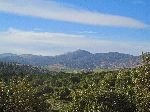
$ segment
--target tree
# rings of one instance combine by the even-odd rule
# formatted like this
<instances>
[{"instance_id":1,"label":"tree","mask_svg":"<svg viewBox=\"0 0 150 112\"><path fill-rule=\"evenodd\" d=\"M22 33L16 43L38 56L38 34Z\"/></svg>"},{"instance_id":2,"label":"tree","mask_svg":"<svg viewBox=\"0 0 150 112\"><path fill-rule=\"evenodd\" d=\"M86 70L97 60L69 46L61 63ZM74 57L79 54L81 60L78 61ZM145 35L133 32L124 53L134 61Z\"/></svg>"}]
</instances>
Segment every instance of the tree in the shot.
<instances>
[{"instance_id":1,"label":"tree","mask_svg":"<svg viewBox=\"0 0 150 112\"><path fill-rule=\"evenodd\" d=\"M44 97L36 97L35 94L36 92L25 78L15 77L11 79L8 85L5 85L2 81L0 84L0 88L1 100L0 104L1 112L48 112L49 109L50 111L50 104L48 104Z\"/></svg>"}]
</instances>

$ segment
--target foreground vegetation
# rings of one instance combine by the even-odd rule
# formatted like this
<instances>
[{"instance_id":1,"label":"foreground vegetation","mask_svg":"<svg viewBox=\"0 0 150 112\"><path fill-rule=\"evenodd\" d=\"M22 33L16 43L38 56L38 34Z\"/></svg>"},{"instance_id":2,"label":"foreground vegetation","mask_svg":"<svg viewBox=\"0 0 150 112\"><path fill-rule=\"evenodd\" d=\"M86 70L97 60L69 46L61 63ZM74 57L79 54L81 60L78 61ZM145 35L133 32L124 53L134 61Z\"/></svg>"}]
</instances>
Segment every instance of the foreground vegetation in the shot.
<instances>
[{"instance_id":1,"label":"foreground vegetation","mask_svg":"<svg viewBox=\"0 0 150 112\"><path fill-rule=\"evenodd\" d=\"M15 73L10 75L10 74L3 71L5 67L1 67L0 94L0 112L150 112L150 63L149 59L150 59L149 55L143 55L143 65L135 68L125 69L113 71L103 71L99 73L94 72L92 73L67 73L61 72L54 75L53 73L49 74L41 75L37 75L32 73L25 74ZM1 66L7 66L7 64L1 64Z\"/></svg>"}]
</instances>

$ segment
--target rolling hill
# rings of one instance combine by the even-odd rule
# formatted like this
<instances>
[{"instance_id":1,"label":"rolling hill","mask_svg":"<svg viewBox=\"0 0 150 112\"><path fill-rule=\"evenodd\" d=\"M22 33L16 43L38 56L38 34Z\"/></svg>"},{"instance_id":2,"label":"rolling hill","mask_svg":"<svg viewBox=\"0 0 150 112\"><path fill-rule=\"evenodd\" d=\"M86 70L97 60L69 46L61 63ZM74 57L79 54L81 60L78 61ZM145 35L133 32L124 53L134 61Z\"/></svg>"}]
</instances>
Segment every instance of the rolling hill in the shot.
<instances>
[{"instance_id":1,"label":"rolling hill","mask_svg":"<svg viewBox=\"0 0 150 112\"><path fill-rule=\"evenodd\" d=\"M0 61L7 62L13 62L30 65L35 66L50 66L58 64L67 68L79 69L98 68L124 68L133 67L139 65L141 61L140 58L140 56L134 56L132 55L115 52L103 53L97 53L93 54L87 51L78 49L80 50L78 50L73 52L70 52L62 55L52 56L45 56L28 54L18 55L9 53L1 54L0 55Z\"/></svg>"}]
</instances>

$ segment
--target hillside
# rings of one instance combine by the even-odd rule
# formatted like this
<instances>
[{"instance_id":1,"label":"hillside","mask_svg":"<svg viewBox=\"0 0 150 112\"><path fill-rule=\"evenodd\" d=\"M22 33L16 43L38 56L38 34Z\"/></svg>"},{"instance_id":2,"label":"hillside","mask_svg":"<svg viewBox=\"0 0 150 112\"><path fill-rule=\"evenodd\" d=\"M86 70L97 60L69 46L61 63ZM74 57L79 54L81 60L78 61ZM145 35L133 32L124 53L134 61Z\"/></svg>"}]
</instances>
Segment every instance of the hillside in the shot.
<instances>
[{"instance_id":1,"label":"hillside","mask_svg":"<svg viewBox=\"0 0 150 112\"><path fill-rule=\"evenodd\" d=\"M37 67L29 65L15 63L9 62L0 62L0 76L7 77L11 77L15 75L22 75L22 76L26 75L30 75L34 74L39 75L43 75L47 74L48 75L52 75L52 74L54 75L59 73L53 71L49 71L46 69L39 67Z\"/></svg>"},{"instance_id":2,"label":"hillside","mask_svg":"<svg viewBox=\"0 0 150 112\"><path fill-rule=\"evenodd\" d=\"M0 69L0 112L150 112L150 78L150 54L142 56L143 61L142 65L134 68L123 69L111 71L103 71L98 73L94 72L90 73L69 73L61 72L56 75L43 74L41 75L33 73L30 69L35 68L31 66L26 67L21 65L19 69L15 69L19 66L12 63L0 63L1 68ZM28 71L31 74L26 73L22 76L22 70ZM10 74L13 68L15 68L14 71L13 76ZM7 75L3 73L9 74Z\"/></svg>"},{"instance_id":3,"label":"hillside","mask_svg":"<svg viewBox=\"0 0 150 112\"><path fill-rule=\"evenodd\" d=\"M0 54L0 61L7 62L14 62L36 66L49 66L53 65L58 64L67 68L71 68L75 69L77 68L81 69L94 68L127 68L135 66L139 64L140 64L140 56L134 56L132 55L115 52L103 53L97 53L93 54L87 51L83 50L78 50L76 51L67 53L62 55L54 56L43 56L28 54L19 55L7 53L8 54Z\"/></svg>"}]
</instances>

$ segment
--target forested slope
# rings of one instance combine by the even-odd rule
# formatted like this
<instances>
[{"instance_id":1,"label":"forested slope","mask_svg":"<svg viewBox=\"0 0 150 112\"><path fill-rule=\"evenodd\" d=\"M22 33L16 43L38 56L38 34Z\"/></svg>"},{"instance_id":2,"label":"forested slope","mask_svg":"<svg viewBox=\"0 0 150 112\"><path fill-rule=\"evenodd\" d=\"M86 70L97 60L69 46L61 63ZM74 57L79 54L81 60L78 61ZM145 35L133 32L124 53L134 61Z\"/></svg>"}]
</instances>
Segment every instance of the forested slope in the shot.
<instances>
[{"instance_id":1,"label":"forested slope","mask_svg":"<svg viewBox=\"0 0 150 112\"><path fill-rule=\"evenodd\" d=\"M72 73L64 73L62 72L57 75L51 75L47 74L43 75L38 75L30 74L21 76L14 74L12 78L7 77L9 81L2 80L7 76L3 75L1 76L0 87L0 111L3 112L63 112L105 112L150 112L150 54L143 54L143 65L135 68L123 69L118 70L114 71L106 71L99 73L76 73L78 74Z\"/></svg>"}]
</instances>

